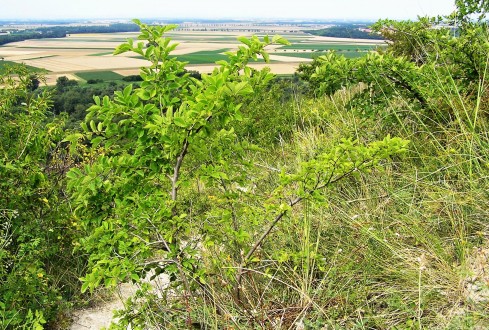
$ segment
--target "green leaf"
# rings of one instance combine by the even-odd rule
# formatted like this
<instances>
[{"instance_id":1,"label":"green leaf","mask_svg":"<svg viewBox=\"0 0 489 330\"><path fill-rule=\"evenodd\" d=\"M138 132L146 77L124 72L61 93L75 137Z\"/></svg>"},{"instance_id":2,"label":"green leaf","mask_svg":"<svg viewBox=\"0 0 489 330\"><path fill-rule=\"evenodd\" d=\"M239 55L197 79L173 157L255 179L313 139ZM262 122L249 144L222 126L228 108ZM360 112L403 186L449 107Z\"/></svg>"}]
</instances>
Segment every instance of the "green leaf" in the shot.
<instances>
[{"instance_id":1,"label":"green leaf","mask_svg":"<svg viewBox=\"0 0 489 330\"><path fill-rule=\"evenodd\" d=\"M83 134L79 133L74 133L65 137L62 141L63 142L69 142L74 143L78 141L80 139L84 137Z\"/></svg>"},{"instance_id":2,"label":"green leaf","mask_svg":"<svg viewBox=\"0 0 489 330\"><path fill-rule=\"evenodd\" d=\"M243 36L240 36L236 39L239 41L244 44L248 46L251 46L251 42L248 38Z\"/></svg>"},{"instance_id":3,"label":"green leaf","mask_svg":"<svg viewBox=\"0 0 489 330\"><path fill-rule=\"evenodd\" d=\"M96 132L97 130L97 128L95 123L92 119L89 124L92 131L92 132Z\"/></svg>"},{"instance_id":4,"label":"green leaf","mask_svg":"<svg viewBox=\"0 0 489 330\"><path fill-rule=\"evenodd\" d=\"M90 286L91 283L85 280L82 285L81 288L81 293L85 293L87 290L88 289L90 288L92 291L92 287L91 289Z\"/></svg>"},{"instance_id":5,"label":"green leaf","mask_svg":"<svg viewBox=\"0 0 489 330\"><path fill-rule=\"evenodd\" d=\"M289 45L291 44L288 40L283 37L279 35L275 35L272 39L272 43L274 43L284 45Z\"/></svg>"},{"instance_id":6,"label":"green leaf","mask_svg":"<svg viewBox=\"0 0 489 330\"><path fill-rule=\"evenodd\" d=\"M253 89L249 83L245 81L239 83L235 86L234 93L237 95L244 95L251 94L253 93Z\"/></svg>"},{"instance_id":7,"label":"green leaf","mask_svg":"<svg viewBox=\"0 0 489 330\"><path fill-rule=\"evenodd\" d=\"M145 90L139 90L137 94L137 95L140 99L144 101L148 101L151 97L151 95L149 91Z\"/></svg>"},{"instance_id":8,"label":"green leaf","mask_svg":"<svg viewBox=\"0 0 489 330\"><path fill-rule=\"evenodd\" d=\"M173 121L176 126L180 127L185 128L187 127L187 123L185 121L182 117L173 117Z\"/></svg>"},{"instance_id":9,"label":"green leaf","mask_svg":"<svg viewBox=\"0 0 489 330\"><path fill-rule=\"evenodd\" d=\"M118 55L132 50L132 47L128 44L122 44L118 46L113 53L114 55Z\"/></svg>"},{"instance_id":10,"label":"green leaf","mask_svg":"<svg viewBox=\"0 0 489 330\"><path fill-rule=\"evenodd\" d=\"M91 140L92 145L94 148L98 147L103 140L103 138L99 136L100 137L97 137Z\"/></svg>"}]
</instances>

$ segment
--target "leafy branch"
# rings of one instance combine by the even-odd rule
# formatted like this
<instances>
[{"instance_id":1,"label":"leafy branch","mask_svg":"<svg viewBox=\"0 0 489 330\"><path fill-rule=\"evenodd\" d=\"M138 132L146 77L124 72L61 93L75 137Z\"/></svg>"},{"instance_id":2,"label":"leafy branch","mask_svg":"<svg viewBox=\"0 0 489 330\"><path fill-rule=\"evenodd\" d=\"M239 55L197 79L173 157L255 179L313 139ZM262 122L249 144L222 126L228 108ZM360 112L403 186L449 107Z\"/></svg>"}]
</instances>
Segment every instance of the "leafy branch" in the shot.
<instances>
[{"instance_id":1,"label":"leafy branch","mask_svg":"<svg viewBox=\"0 0 489 330\"><path fill-rule=\"evenodd\" d=\"M313 197L315 198L319 192L350 176L369 171L381 165L381 161L406 152L409 141L399 138L387 136L381 141L373 142L365 146L360 145L355 141L345 139L331 151L321 154L314 159L303 163L297 174L282 174L281 178L282 184L277 190L280 195L284 189L284 185L299 184L299 188L296 196L286 204L279 205L279 212L264 231L254 243L243 259L242 263L238 267L236 278L235 295L235 300L241 304L240 289L243 275L248 263L254 254L277 225L292 209L296 205L305 199Z\"/></svg>"}]
</instances>

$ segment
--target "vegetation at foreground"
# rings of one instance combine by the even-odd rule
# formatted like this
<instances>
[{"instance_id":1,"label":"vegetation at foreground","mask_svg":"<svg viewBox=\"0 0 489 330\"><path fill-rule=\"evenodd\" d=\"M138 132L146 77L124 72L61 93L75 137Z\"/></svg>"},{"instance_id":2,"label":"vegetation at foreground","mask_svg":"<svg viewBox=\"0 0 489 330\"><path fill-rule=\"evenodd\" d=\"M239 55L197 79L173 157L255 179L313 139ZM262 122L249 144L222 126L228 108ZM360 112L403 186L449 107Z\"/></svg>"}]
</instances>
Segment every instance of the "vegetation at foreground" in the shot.
<instances>
[{"instance_id":1,"label":"vegetation at foreground","mask_svg":"<svg viewBox=\"0 0 489 330\"><path fill-rule=\"evenodd\" d=\"M382 166L384 160L404 152L408 141L386 136L383 140L364 143L348 138L325 150L318 149L318 155L274 176L275 183L261 192L268 195L265 204L257 195L244 193L245 188L256 184L252 178L257 170L249 158L258 147L238 137L232 127L242 120L239 100L264 87L273 77L267 70L255 71L247 66L248 61L258 57L269 58L263 47L274 42L287 43L281 38L240 38L244 45L210 74L196 80L183 73L184 63L170 56L170 51L176 47L162 34L175 26L153 27L141 24L140 40L149 40L147 49L142 41L136 44L131 40L117 49L116 53L132 51L146 57L153 65L142 70L143 83L136 90L130 86L116 93L113 102L107 97L95 99L95 105L90 108L83 134L73 134L66 139L72 142L87 139L100 156L79 167L73 168L68 175L75 215L84 229L79 247L90 256L89 271L83 279L82 290L93 290L101 284L111 287L122 281L132 280L138 284L150 272L168 274L172 295L165 294L165 303L170 313L153 316L144 314L157 306L152 303L153 296L143 288L142 306L128 308L121 321L122 327L127 322L134 326L182 327L205 321L206 315L221 312L211 301L218 302L212 293L219 283L213 282L216 277L227 283L224 290L243 314L257 297L248 296L249 268L260 262L262 246L268 243L270 235L303 200L323 200L323 193L336 183ZM206 314L194 316L195 304L201 304ZM243 326L251 326L255 321L244 319L235 321ZM208 195L216 196L216 202L205 203ZM180 305L188 311L180 313ZM262 281L260 274L255 280Z\"/></svg>"},{"instance_id":2,"label":"vegetation at foreground","mask_svg":"<svg viewBox=\"0 0 489 330\"><path fill-rule=\"evenodd\" d=\"M34 93L41 78L24 67L10 67L0 78L0 179L0 329L39 329L59 318L61 314L68 306L68 301L73 300L75 296L80 296L78 278L83 272L85 260L80 254L72 252L74 240L77 236L76 223L72 218L65 188L65 173L73 165L62 143L64 136L64 116L53 118L49 110L51 106L50 95L46 92Z\"/></svg>"},{"instance_id":3,"label":"vegetation at foreground","mask_svg":"<svg viewBox=\"0 0 489 330\"><path fill-rule=\"evenodd\" d=\"M253 71L246 64L258 55L267 58L265 47L271 43L287 43L281 37L241 39L242 46L210 74L194 79L184 71L184 64L170 54L174 47L165 35L174 26L150 27L139 23L142 42L127 41L116 52L134 51L150 60L150 67L142 69L140 85L129 85L109 95L95 97L80 131L64 133L52 126L64 118L51 116L39 99L50 100L46 94L33 92L31 75L19 75L21 83L5 76L1 110L7 133L0 130L3 156L0 175L16 182L1 181L2 219L9 219L2 229L0 287L3 328L31 327L55 318L60 306L52 302L61 291L61 302L70 296L63 290L81 285L86 292L131 281L141 289L118 314L120 321L111 328L224 329L481 329L489 327L489 246L488 85L486 79L488 56L484 2L457 1L459 12L442 20L447 24L458 21L457 30L436 28L441 19L421 19L415 22L380 21L373 27L391 41L387 49L360 59L346 59L333 52L301 67L299 78L275 80L267 70ZM49 170L55 154L66 155L67 182ZM153 287L146 281L164 274L168 286ZM68 278L59 277L61 267L77 270ZM27 111L44 114L43 121L29 119ZM78 88L65 79L58 88ZM71 279L83 272L81 284ZM64 264L67 254L75 266Z\"/></svg>"}]
</instances>

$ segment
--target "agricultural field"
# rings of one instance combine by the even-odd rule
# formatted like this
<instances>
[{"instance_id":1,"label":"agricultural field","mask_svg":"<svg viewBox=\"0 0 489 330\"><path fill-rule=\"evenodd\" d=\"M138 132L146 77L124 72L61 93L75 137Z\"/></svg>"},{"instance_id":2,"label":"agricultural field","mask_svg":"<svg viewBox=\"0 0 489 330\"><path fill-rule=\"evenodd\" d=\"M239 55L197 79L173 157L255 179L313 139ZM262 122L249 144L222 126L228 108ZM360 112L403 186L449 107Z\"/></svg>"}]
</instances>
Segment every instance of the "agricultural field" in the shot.
<instances>
[{"instance_id":1,"label":"agricultural field","mask_svg":"<svg viewBox=\"0 0 489 330\"><path fill-rule=\"evenodd\" d=\"M301 62L307 62L329 50L333 50L348 57L359 57L383 43L378 41L320 37L307 34L293 26L259 26L255 25L235 27L231 25L210 26L181 26L180 30L173 31L167 35L179 44L173 54L182 60L189 62L188 69L206 73L213 70L215 61L226 59L225 52L235 50L239 44L236 37L256 35L261 36L279 33L291 42L291 46L273 46L269 48L271 62L269 66L275 74L293 74ZM111 80L121 76L139 74L139 68L148 65L146 61L135 54L128 53L117 56L112 55L114 48L129 38L136 39L137 33L103 33L98 34L73 34L63 38L29 40L7 44L0 47L0 67L8 63L23 63L31 67L47 70L47 84L54 84L58 77L66 76L72 79L83 80L94 79ZM258 68L265 66L263 59L259 60L251 65ZM112 78L108 79L109 74Z\"/></svg>"},{"instance_id":2,"label":"agricultural field","mask_svg":"<svg viewBox=\"0 0 489 330\"><path fill-rule=\"evenodd\" d=\"M89 72L84 71L86 72L81 72L75 73L76 75L77 76L86 81L92 80L111 81L115 80L119 80L123 78L123 76L112 71L87 71Z\"/></svg>"},{"instance_id":3,"label":"agricultural field","mask_svg":"<svg viewBox=\"0 0 489 330\"><path fill-rule=\"evenodd\" d=\"M313 59L320 56L328 54L327 53L327 51L308 51L304 50L300 52L292 52L294 53L289 52L279 53L274 56L275 60L278 56L279 59L284 56L287 57L292 57L295 59L299 58L308 59ZM340 50L342 51L335 50L338 54L342 55L348 58L355 58L360 57L365 55L367 51L360 51Z\"/></svg>"},{"instance_id":4,"label":"agricultural field","mask_svg":"<svg viewBox=\"0 0 489 330\"><path fill-rule=\"evenodd\" d=\"M8 66L11 66L17 64L16 62L3 60L1 61L0 62L0 70ZM26 67L29 69L29 70L38 72L41 71L47 71L40 68L29 66Z\"/></svg>"}]
</instances>

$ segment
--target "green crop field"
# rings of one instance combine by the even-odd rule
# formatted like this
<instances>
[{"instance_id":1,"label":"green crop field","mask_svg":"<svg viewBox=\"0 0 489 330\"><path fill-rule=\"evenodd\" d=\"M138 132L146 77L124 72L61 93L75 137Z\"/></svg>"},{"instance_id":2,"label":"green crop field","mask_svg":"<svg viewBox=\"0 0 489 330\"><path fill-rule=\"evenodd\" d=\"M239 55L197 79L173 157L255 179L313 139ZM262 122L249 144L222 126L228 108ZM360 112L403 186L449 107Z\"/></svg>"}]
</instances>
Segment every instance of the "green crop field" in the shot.
<instances>
[{"instance_id":1,"label":"green crop field","mask_svg":"<svg viewBox=\"0 0 489 330\"><path fill-rule=\"evenodd\" d=\"M106 81L115 80L119 80L123 78L123 76L112 71L91 71L89 72L79 72L75 73L75 75L86 81L91 80L101 80Z\"/></svg>"},{"instance_id":2,"label":"green crop field","mask_svg":"<svg viewBox=\"0 0 489 330\"><path fill-rule=\"evenodd\" d=\"M13 66L21 64L12 61L0 60L0 70L2 70L7 66ZM34 72L49 72L48 70L35 67L23 64L31 71Z\"/></svg>"},{"instance_id":3,"label":"green crop field","mask_svg":"<svg viewBox=\"0 0 489 330\"><path fill-rule=\"evenodd\" d=\"M296 57L300 58L313 59L319 56L325 55L328 53L326 52L285 52L283 53L272 53L273 55L291 57ZM355 58L364 56L368 52L364 51L337 51L338 55L342 55L348 58Z\"/></svg>"},{"instance_id":4,"label":"green crop field","mask_svg":"<svg viewBox=\"0 0 489 330\"><path fill-rule=\"evenodd\" d=\"M220 60L226 60L229 58L222 53L230 50L228 49L218 49L220 50L208 51L202 51L184 54L172 57L177 57L181 61L189 62L189 64L212 64ZM134 56L134 58L143 59L145 57L140 56Z\"/></svg>"},{"instance_id":5,"label":"green crop field","mask_svg":"<svg viewBox=\"0 0 489 330\"><path fill-rule=\"evenodd\" d=\"M231 50L229 49L218 49L220 50L204 51L200 51L191 53L172 56L178 58L178 60L184 62L188 62L192 65L203 64L213 64L217 61L222 60L228 60L228 56L222 53L224 53ZM142 56L137 56L132 57L139 59L146 59ZM264 62L263 58L259 58L256 62ZM252 59L251 62L255 62Z\"/></svg>"},{"instance_id":6,"label":"green crop field","mask_svg":"<svg viewBox=\"0 0 489 330\"><path fill-rule=\"evenodd\" d=\"M374 45L369 45L347 44L342 45L338 44L329 44L325 43L317 44L309 44L303 43L301 44L294 44L286 46L281 47L280 49L301 50L326 50L349 51L354 51L359 50L366 51L375 49L378 46Z\"/></svg>"},{"instance_id":7,"label":"green crop field","mask_svg":"<svg viewBox=\"0 0 489 330\"><path fill-rule=\"evenodd\" d=\"M228 57L222 53L230 50L228 49L219 49L221 50L207 51L202 51L186 54L175 56L181 61L189 62L189 64L212 64L220 60L228 60ZM258 59L258 62L263 62L263 59Z\"/></svg>"},{"instance_id":8,"label":"green crop field","mask_svg":"<svg viewBox=\"0 0 489 330\"><path fill-rule=\"evenodd\" d=\"M177 56L180 61L185 61L191 64L211 64L217 61L222 60L226 60L229 58L223 54L221 54L229 50L227 49L221 49L213 51L201 51L187 54L179 55Z\"/></svg>"}]
</instances>

